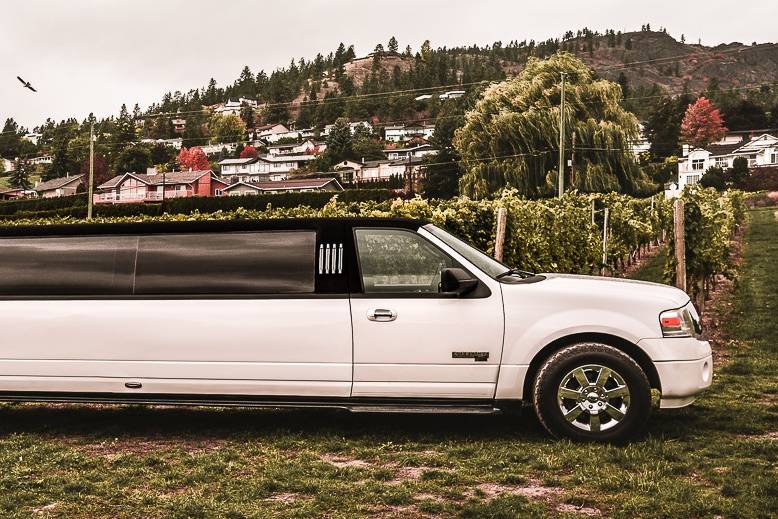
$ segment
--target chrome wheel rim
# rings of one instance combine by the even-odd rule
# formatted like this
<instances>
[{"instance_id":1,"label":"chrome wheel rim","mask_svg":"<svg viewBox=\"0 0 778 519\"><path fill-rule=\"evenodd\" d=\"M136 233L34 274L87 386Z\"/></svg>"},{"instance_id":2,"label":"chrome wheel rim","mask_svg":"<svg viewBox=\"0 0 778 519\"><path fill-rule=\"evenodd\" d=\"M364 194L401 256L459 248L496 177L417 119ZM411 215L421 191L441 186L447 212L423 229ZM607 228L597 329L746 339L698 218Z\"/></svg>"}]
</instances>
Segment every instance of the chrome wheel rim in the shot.
<instances>
[{"instance_id":1,"label":"chrome wheel rim","mask_svg":"<svg viewBox=\"0 0 778 519\"><path fill-rule=\"evenodd\" d=\"M573 426L579 429L590 432L600 432L613 428L623 421L627 414L630 404L630 398L629 389L623 377L611 368L596 364L587 364L571 370L562 380L559 386L557 397L559 407L564 419Z\"/></svg>"}]
</instances>

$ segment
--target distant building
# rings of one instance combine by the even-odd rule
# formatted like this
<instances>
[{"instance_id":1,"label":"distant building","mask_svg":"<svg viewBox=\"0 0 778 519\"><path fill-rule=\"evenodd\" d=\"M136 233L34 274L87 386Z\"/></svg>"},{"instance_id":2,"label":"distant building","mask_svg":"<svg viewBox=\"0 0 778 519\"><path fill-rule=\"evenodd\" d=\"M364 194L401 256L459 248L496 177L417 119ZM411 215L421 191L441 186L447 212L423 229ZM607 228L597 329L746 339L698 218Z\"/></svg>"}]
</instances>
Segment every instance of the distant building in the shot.
<instances>
[{"instance_id":1,"label":"distant building","mask_svg":"<svg viewBox=\"0 0 778 519\"><path fill-rule=\"evenodd\" d=\"M33 165L51 164L52 163L54 158L53 155L43 155L41 156L40 156L29 159L29 163Z\"/></svg>"},{"instance_id":2,"label":"distant building","mask_svg":"<svg viewBox=\"0 0 778 519\"><path fill-rule=\"evenodd\" d=\"M227 153L234 153L237 148L237 143L218 143L216 144L212 144L200 146L203 152L207 155L214 155L222 152L226 150Z\"/></svg>"},{"instance_id":3,"label":"distant building","mask_svg":"<svg viewBox=\"0 0 778 519\"><path fill-rule=\"evenodd\" d=\"M357 128L361 127L367 130L372 133L373 127L369 122L365 121L360 121L356 122L350 122L349 125L351 133L353 134ZM333 128L334 128L335 124L329 124L324 127L322 132L322 136L328 136Z\"/></svg>"},{"instance_id":4,"label":"distant building","mask_svg":"<svg viewBox=\"0 0 778 519\"><path fill-rule=\"evenodd\" d=\"M195 171L139 174L135 173L126 173L115 177L97 187L94 197L94 204L156 202L172 198L199 196L209 197L221 195L222 189L228 184L215 176L211 170L205 171Z\"/></svg>"},{"instance_id":5,"label":"distant building","mask_svg":"<svg viewBox=\"0 0 778 519\"><path fill-rule=\"evenodd\" d=\"M274 142L278 139L274 136L287 133L289 130L285 125L278 123L275 124L269 124L256 127L252 130L249 131L249 140L255 142L259 141L270 142Z\"/></svg>"},{"instance_id":6,"label":"distant building","mask_svg":"<svg viewBox=\"0 0 778 519\"><path fill-rule=\"evenodd\" d=\"M175 134L176 133L184 133L186 129L186 119L180 118L175 118L171 120Z\"/></svg>"},{"instance_id":7,"label":"distant building","mask_svg":"<svg viewBox=\"0 0 778 519\"><path fill-rule=\"evenodd\" d=\"M42 137L42 133L33 132L32 132L25 134L22 138L22 139L31 143L37 146L39 142Z\"/></svg>"},{"instance_id":8,"label":"distant building","mask_svg":"<svg viewBox=\"0 0 778 519\"><path fill-rule=\"evenodd\" d=\"M718 143L712 144L703 149L684 146L682 156L678 162L678 177L677 188L680 192L688 185L692 185L698 183L710 167L718 167L723 169L732 168L735 158L742 157L748 161L749 168L770 167L778 166L778 137L768 134L764 134L746 141L737 141L731 138L726 138Z\"/></svg>"},{"instance_id":9,"label":"distant building","mask_svg":"<svg viewBox=\"0 0 778 519\"><path fill-rule=\"evenodd\" d=\"M463 90L453 90L449 91L439 95L439 99L443 100L454 99L459 98L465 95L467 93Z\"/></svg>"},{"instance_id":10,"label":"distant building","mask_svg":"<svg viewBox=\"0 0 778 519\"><path fill-rule=\"evenodd\" d=\"M384 139L389 142L397 142L409 140L413 138L417 138L430 139L434 133L435 126L431 124L427 124L423 125L411 125L407 126L403 125L392 125L384 127Z\"/></svg>"},{"instance_id":11,"label":"distant building","mask_svg":"<svg viewBox=\"0 0 778 519\"><path fill-rule=\"evenodd\" d=\"M240 115L242 108L244 104L256 109L259 106L256 100L240 97L237 101L229 100L222 104L217 105L213 112L222 115Z\"/></svg>"},{"instance_id":12,"label":"distant building","mask_svg":"<svg viewBox=\"0 0 778 519\"><path fill-rule=\"evenodd\" d=\"M61 177L38 183L33 189L40 198L51 198L75 195L80 187L84 185L83 175L75 175L71 176Z\"/></svg>"},{"instance_id":13,"label":"distant building","mask_svg":"<svg viewBox=\"0 0 778 519\"><path fill-rule=\"evenodd\" d=\"M182 146L183 140L182 138L161 139L155 139L145 138L140 140L142 143L153 144L158 144L180 150Z\"/></svg>"},{"instance_id":14,"label":"distant building","mask_svg":"<svg viewBox=\"0 0 778 519\"><path fill-rule=\"evenodd\" d=\"M0 190L0 201L4 201L38 195L34 191L26 190L19 188L12 188L8 189Z\"/></svg>"},{"instance_id":15,"label":"distant building","mask_svg":"<svg viewBox=\"0 0 778 519\"><path fill-rule=\"evenodd\" d=\"M257 182L249 182L239 181L228 186L223 189L223 196L237 196L263 194L269 193L298 192L331 191L343 191L343 188L336 178L311 178L309 179L298 179L279 181Z\"/></svg>"},{"instance_id":16,"label":"distant building","mask_svg":"<svg viewBox=\"0 0 778 519\"><path fill-rule=\"evenodd\" d=\"M402 179L406 178L409 174L418 179L421 173L421 167L423 163L423 159L419 157L412 157L411 159L397 160L379 160L359 162L349 161L344 161L336 165L333 169L341 174L344 181L348 181L356 183L363 182L384 182L396 178Z\"/></svg>"},{"instance_id":17,"label":"distant building","mask_svg":"<svg viewBox=\"0 0 778 519\"><path fill-rule=\"evenodd\" d=\"M271 155L283 155L308 154L317 155L326 150L327 146L325 142L317 142L311 139L307 139L302 142L297 144L277 144L267 146L268 153Z\"/></svg>"},{"instance_id":18,"label":"distant building","mask_svg":"<svg viewBox=\"0 0 778 519\"><path fill-rule=\"evenodd\" d=\"M221 179L229 179L237 175L239 180L246 181L279 180L285 180L290 172L301 168L308 162L317 158L312 154L265 154L255 158L233 159L225 159L219 162Z\"/></svg>"},{"instance_id":19,"label":"distant building","mask_svg":"<svg viewBox=\"0 0 778 519\"><path fill-rule=\"evenodd\" d=\"M384 152L389 160L406 159L409 157L422 157L430 154L434 154L438 151L428 144L424 144L416 146L401 148L385 149Z\"/></svg>"}]
</instances>

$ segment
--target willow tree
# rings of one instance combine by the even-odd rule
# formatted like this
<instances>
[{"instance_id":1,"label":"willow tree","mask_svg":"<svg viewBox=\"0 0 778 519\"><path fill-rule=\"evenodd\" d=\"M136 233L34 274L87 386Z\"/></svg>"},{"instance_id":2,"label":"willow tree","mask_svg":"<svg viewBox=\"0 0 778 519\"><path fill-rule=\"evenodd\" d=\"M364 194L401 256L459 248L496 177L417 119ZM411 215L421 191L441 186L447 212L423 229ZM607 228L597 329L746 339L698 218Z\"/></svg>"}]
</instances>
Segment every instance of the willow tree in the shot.
<instances>
[{"instance_id":1,"label":"willow tree","mask_svg":"<svg viewBox=\"0 0 778 519\"><path fill-rule=\"evenodd\" d=\"M566 161L574 159L574 173L567 167L565 186L587 192L614 191L633 193L647 188L648 184L630 152L629 144L639 138L639 125L636 117L620 106L621 90L618 84L599 78L580 60L568 53L559 53L545 60L532 58L518 77L490 86L473 109L466 114L464 126L456 132L454 144L462 158L463 175L460 181L460 192L475 198L486 197L506 187L513 187L531 198L554 194L557 179L560 118L561 73L567 73L565 95ZM571 143L575 133L575 146Z\"/></svg>"}]
</instances>

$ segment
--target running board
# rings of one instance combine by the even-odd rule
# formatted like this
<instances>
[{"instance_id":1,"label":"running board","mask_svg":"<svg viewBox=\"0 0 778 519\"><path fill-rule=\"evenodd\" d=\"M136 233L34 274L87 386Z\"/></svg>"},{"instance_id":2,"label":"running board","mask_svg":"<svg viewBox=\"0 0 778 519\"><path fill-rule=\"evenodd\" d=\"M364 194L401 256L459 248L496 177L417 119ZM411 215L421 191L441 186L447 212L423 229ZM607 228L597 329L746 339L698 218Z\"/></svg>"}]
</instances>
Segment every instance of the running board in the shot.
<instances>
[{"instance_id":1,"label":"running board","mask_svg":"<svg viewBox=\"0 0 778 519\"><path fill-rule=\"evenodd\" d=\"M494 406L492 401L423 399L362 399L290 398L258 399L251 397L216 395L143 395L71 393L39 392L31 393L0 392L0 401L17 402L94 404L167 405L183 406L244 407L286 409L337 409L357 413L433 414L500 414L502 410Z\"/></svg>"},{"instance_id":2,"label":"running board","mask_svg":"<svg viewBox=\"0 0 778 519\"><path fill-rule=\"evenodd\" d=\"M498 414L502 412L501 410L492 406L478 405L382 405L376 404L374 405L356 405L348 406L349 411L355 413L387 413L410 414Z\"/></svg>"}]
</instances>

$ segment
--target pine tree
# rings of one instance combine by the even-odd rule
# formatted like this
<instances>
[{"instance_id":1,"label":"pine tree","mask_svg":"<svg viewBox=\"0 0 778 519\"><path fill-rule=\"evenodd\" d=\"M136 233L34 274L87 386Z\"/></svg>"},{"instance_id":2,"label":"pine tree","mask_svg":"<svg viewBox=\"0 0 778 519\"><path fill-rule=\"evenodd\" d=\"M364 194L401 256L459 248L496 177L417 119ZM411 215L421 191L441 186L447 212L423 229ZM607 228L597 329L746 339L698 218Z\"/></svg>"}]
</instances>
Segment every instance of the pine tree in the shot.
<instances>
[{"instance_id":1,"label":"pine tree","mask_svg":"<svg viewBox=\"0 0 778 519\"><path fill-rule=\"evenodd\" d=\"M14 170L9 177L9 184L14 188L26 190L31 187L29 176L29 166L26 160L18 159L17 158Z\"/></svg>"},{"instance_id":2,"label":"pine tree","mask_svg":"<svg viewBox=\"0 0 778 519\"><path fill-rule=\"evenodd\" d=\"M394 36L392 36L389 41L387 49L388 47L389 52L396 53L398 50L398 42Z\"/></svg>"}]
</instances>

